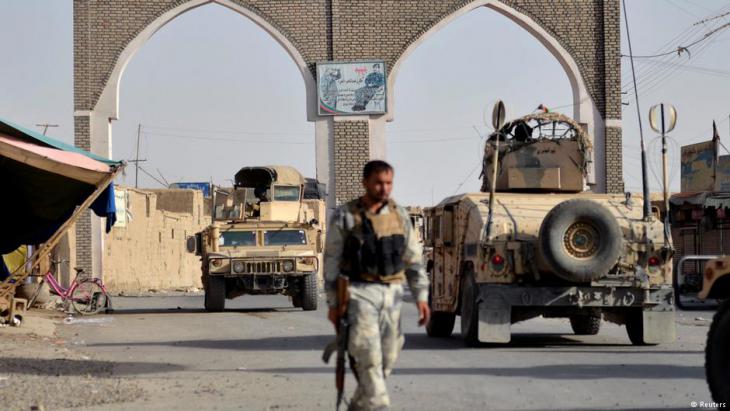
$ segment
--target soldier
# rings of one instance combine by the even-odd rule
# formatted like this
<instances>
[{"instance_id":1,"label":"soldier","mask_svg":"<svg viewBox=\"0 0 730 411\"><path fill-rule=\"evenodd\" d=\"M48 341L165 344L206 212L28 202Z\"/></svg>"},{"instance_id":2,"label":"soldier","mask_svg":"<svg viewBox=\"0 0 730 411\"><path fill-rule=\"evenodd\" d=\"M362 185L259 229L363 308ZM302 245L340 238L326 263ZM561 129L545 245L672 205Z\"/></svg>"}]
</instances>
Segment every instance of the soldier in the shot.
<instances>
[{"instance_id":1,"label":"soldier","mask_svg":"<svg viewBox=\"0 0 730 411\"><path fill-rule=\"evenodd\" d=\"M392 167L384 161L375 160L366 163L363 173L365 195L340 207L335 211L328 229L324 258L326 286L329 309L328 318L336 326L336 280L339 274L350 278L349 292L350 296L347 317L350 325L348 350L358 382L349 410L387 410L390 403L384 379L390 374L404 342L400 327L400 314L403 295L403 281L407 280L419 312L419 327L429 320L428 292L429 282L422 263L422 247L415 234L407 212L390 198L394 172Z\"/></svg>"}]
</instances>

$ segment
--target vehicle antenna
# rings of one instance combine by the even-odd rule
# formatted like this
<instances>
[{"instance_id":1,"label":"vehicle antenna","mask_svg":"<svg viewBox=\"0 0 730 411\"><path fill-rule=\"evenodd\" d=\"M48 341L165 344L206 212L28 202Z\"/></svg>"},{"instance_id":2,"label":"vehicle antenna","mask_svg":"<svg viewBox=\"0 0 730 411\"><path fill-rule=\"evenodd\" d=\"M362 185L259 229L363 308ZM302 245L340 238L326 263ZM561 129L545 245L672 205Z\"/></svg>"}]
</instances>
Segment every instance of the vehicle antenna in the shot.
<instances>
[{"instance_id":1,"label":"vehicle antenna","mask_svg":"<svg viewBox=\"0 0 730 411\"><path fill-rule=\"evenodd\" d=\"M622 0L622 6L624 14L624 18L626 27L627 37L634 89L640 136L641 161L642 171L643 208L643 216L644 220L648 220L650 216L650 205L649 190L647 172L647 163L643 132L638 90L636 82L636 78L634 66L634 60L629 31L629 26L625 0Z\"/></svg>"},{"instance_id":2,"label":"vehicle antenna","mask_svg":"<svg viewBox=\"0 0 730 411\"><path fill-rule=\"evenodd\" d=\"M42 123L40 124L36 124L36 126L41 127L43 127L43 133L41 133L45 136L49 127L59 127L59 125L57 124Z\"/></svg>"}]
</instances>

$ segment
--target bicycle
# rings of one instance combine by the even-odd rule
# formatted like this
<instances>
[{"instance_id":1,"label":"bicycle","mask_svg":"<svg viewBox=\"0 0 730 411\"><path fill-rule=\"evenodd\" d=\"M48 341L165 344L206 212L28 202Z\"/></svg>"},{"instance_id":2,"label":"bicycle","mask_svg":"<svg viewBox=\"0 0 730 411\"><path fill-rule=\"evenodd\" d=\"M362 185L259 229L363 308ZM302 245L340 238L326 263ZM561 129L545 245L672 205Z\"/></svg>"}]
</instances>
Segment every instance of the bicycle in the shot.
<instances>
[{"instance_id":1,"label":"bicycle","mask_svg":"<svg viewBox=\"0 0 730 411\"><path fill-rule=\"evenodd\" d=\"M76 275L69 288L63 287L55 278L54 272L58 263L68 263L68 260L58 260L56 261L51 261L51 267L40 282L34 294L28 302L28 307L32 306L39 294L41 290L43 283L47 282L51 288L50 292L61 297L62 301L67 304L70 302L73 308L78 314L85 315L95 315L103 310L107 312L111 311L111 299L101 279L87 276L82 268L75 267Z\"/></svg>"}]
</instances>

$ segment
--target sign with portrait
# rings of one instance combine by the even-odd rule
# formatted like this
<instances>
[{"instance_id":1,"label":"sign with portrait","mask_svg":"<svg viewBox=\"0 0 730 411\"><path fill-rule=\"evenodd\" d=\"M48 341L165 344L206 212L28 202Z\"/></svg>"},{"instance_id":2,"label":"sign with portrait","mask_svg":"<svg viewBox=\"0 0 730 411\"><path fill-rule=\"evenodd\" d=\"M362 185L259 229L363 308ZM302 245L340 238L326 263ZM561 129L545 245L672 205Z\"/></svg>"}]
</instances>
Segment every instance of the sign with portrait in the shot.
<instances>
[{"instance_id":1,"label":"sign with portrait","mask_svg":"<svg viewBox=\"0 0 730 411\"><path fill-rule=\"evenodd\" d=\"M715 187L716 151L716 144L713 140L681 147L681 192L713 191Z\"/></svg>"},{"instance_id":2,"label":"sign with portrait","mask_svg":"<svg viewBox=\"0 0 730 411\"><path fill-rule=\"evenodd\" d=\"M340 62L325 62L317 64L318 108L319 115L348 115L371 114L384 114L386 110L386 90L387 76L384 62L380 60L372 60L368 61Z\"/></svg>"}]
</instances>

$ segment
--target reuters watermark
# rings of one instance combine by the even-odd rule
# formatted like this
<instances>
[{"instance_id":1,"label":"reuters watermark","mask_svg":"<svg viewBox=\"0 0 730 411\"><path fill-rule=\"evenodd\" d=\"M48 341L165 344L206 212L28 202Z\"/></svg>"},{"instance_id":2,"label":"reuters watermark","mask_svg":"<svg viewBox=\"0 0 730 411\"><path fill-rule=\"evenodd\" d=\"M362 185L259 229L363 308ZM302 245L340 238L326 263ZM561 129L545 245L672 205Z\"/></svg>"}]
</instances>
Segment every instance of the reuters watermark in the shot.
<instances>
[{"instance_id":1,"label":"reuters watermark","mask_svg":"<svg viewBox=\"0 0 730 411\"><path fill-rule=\"evenodd\" d=\"M722 409L727 408L727 404L725 403L710 402L700 401L691 401L690 404L691 408L712 409Z\"/></svg>"}]
</instances>

